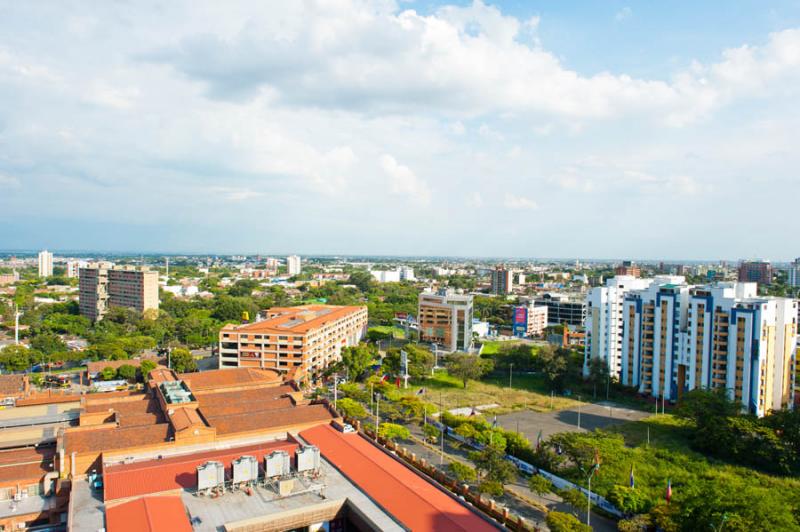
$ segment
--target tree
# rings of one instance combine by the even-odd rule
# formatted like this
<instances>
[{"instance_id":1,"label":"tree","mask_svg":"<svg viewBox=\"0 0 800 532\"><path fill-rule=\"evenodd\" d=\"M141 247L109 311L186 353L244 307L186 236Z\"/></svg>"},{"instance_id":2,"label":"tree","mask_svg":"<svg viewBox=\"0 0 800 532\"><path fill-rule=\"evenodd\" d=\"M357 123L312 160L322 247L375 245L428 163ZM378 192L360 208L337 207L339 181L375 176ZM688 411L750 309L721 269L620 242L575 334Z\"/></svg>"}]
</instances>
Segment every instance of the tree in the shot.
<instances>
[{"instance_id":1,"label":"tree","mask_svg":"<svg viewBox=\"0 0 800 532\"><path fill-rule=\"evenodd\" d=\"M414 379L420 379L429 376L434 363L434 356L429 350L421 346L412 344L408 344L402 349L407 353L408 363L408 372L410 377ZM402 376L402 370L401 364L402 360L401 350L397 348L391 348L384 358L382 364L386 371L395 375Z\"/></svg>"},{"instance_id":2,"label":"tree","mask_svg":"<svg viewBox=\"0 0 800 532\"><path fill-rule=\"evenodd\" d=\"M157 364L150 360L145 359L141 361L139 370L143 381L148 381L150 372L156 368Z\"/></svg>"},{"instance_id":3,"label":"tree","mask_svg":"<svg viewBox=\"0 0 800 532\"><path fill-rule=\"evenodd\" d=\"M433 443L438 442L441 435L441 431L435 426L430 424L426 424L423 428L423 432L425 436L428 441Z\"/></svg>"},{"instance_id":4,"label":"tree","mask_svg":"<svg viewBox=\"0 0 800 532\"><path fill-rule=\"evenodd\" d=\"M107 381L113 380L117 377L117 372L114 368L109 366L103 369L100 376L102 380Z\"/></svg>"},{"instance_id":5,"label":"tree","mask_svg":"<svg viewBox=\"0 0 800 532\"><path fill-rule=\"evenodd\" d=\"M452 461L448 467L450 471L457 480L462 483L467 483L474 482L477 478L477 473L474 468L457 461Z\"/></svg>"},{"instance_id":6,"label":"tree","mask_svg":"<svg viewBox=\"0 0 800 532\"><path fill-rule=\"evenodd\" d=\"M566 513L555 511L549 511L546 518L546 523L551 532L592 532L592 527L581 522L573 515Z\"/></svg>"},{"instance_id":7,"label":"tree","mask_svg":"<svg viewBox=\"0 0 800 532\"><path fill-rule=\"evenodd\" d=\"M177 348L172 351L170 355L170 361L171 369L178 373L185 373L197 371L197 364L189 350L182 348Z\"/></svg>"},{"instance_id":8,"label":"tree","mask_svg":"<svg viewBox=\"0 0 800 532\"><path fill-rule=\"evenodd\" d=\"M516 470L512 464L506 460L502 451L492 446L488 446L482 450L469 453L470 460L474 463L477 470L481 475L482 479L497 482L504 485L516 475Z\"/></svg>"},{"instance_id":9,"label":"tree","mask_svg":"<svg viewBox=\"0 0 800 532\"><path fill-rule=\"evenodd\" d=\"M448 357L447 365L447 369L450 374L462 380L465 389L470 379L477 380L492 369L493 365L491 360L484 359L476 355L472 355L464 353L454 353Z\"/></svg>"},{"instance_id":10,"label":"tree","mask_svg":"<svg viewBox=\"0 0 800 532\"><path fill-rule=\"evenodd\" d=\"M137 368L132 365L127 364L120 366L117 370L117 377L131 382L135 381L137 372Z\"/></svg>"},{"instance_id":11,"label":"tree","mask_svg":"<svg viewBox=\"0 0 800 532\"><path fill-rule=\"evenodd\" d=\"M342 363L347 370L350 379L357 380L372 363L374 358L369 346L362 343L356 346L346 347L342 350Z\"/></svg>"},{"instance_id":12,"label":"tree","mask_svg":"<svg viewBox=\"0 0 800 532\"><path fill-rule=\"evenodd\" d=\"M595 392L598 385L606 385L607 381L610 377L608 365L604 359L599 357L592 357L589 363L589 377L588 375L589 382L595 386Z\"/></svg>"},{"instance_id":13,"label":"tree","mask_svg":"<svg viewBox=\"0 0 800 532\"><path fill-rule=\"evenodd\" d=\"M361 404L350 398L338 399L336 409L345 416L351 418L363 418L367 416L366 409Z\"/></svg>"},{"instance_id":14,"label":"tree","mask_svg":"<svg viewBox=\"0 0 800 532\"><path fill-rule=\"evenodd\" d=\"M371 285L374 284L373 277L369 272L360 270L356 271L353 271L350 275L348 283L357 286L362 292L367 293L370 289Z\"/></svg>"},{"instance_id":15,"label":"tree","mask_svg":"<svg viewBox=\"0 0 800 532\"><path fill-rule=\"evenodd\" d=\"M534 493L541 496L550 492L553 488L552 483L547 479L541 475L535 474L530 477L528 484L530 490Z\"/></svg>"},{"instance_id":16,"label":"tree","mask_svg":"<svg viewBox=\"0 0 800 532\"><path fill-rule=\"evenodd\" d=\"M39 354L22 345L9 345L0 350L0 362L7 371L22 371L30 368L34 356Z\"/></svg>"},{"instance_id":17,"label":"tree","mask_svg":"<svg viewBox=\"0 0 800 532\"><path fill-rule=\"evenodd\" d=\"M582 358L579 354L568 349L562 348L556 348L551 345L547 345L540 348L537 354L537 365L539 370L543 375L548 386L557 391L563 390L568 382L579 379Z\"/></svg>"},{"instance_id":18,"label":"tree","mask_svg":"<svg viewBox=\"0 0 800 532\"><path fill-rule=\"evenodd\" d=\"M583 509L587 508L588 501L586 496L582 492L577 489L560 490L558 494L564 502L570 505L573 509L573 513L580 516Z\"/></svg>"},{"instance_id":19,"label":"tree","mask_svg":"<svg viewBox=\"0 0 800 532\"><path fill-rule=\"evenodd\" d=\"M393 441L396 439L401 439L406 440L410 438L410 431L404 426L392 423L381 423L378 430L378 435L382 438L388 441Z\"/></svg>"},{"instance_id":20,"label":"tree","mask_svg":"<svg viewBox=\"0 0 800 532\"><path fill-rule=\"evenodd\" d=\"M55 353L61 353L67 351L67 347L65 343L57 334L51 333L44 333L34 336L31 340L31 347L44 354L49 356Z\"/></svg>"},{"instance_id":21,"label":"tree","mask_svg":"<svg viewBox=\"0 0 800 532\"><path fill-rule=\"evenodd\" d=\"M492 480L484 479L479 484L477 488L480 493L484 493L496 497L501 497L504 493L504 487L501 482Z\"/></svg>"}]
</instances>

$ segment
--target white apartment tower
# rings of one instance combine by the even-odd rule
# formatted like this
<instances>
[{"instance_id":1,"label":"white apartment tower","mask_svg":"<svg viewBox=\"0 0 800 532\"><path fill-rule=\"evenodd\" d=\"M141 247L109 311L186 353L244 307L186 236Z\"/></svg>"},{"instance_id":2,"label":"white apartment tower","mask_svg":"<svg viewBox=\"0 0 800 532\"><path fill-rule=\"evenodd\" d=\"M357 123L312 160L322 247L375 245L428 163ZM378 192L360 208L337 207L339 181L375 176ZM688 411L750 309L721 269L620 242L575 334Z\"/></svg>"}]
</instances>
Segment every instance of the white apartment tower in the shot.
<instances>
[{"instance_id":1,"label":"white apartment tower","mask_svg":"<svg viewBox=\"0 0 800 532\"><path fill-rule=\"evenodd\" d=\"M287 272L289 276L294 276L300 274L302 269L301 262L301 257L294 255L287 257L286 261L287 267Z\"/></svg>"},{"instance_id":2,"label":"white apartment tower","mask_svg":"<svg viewBox=\"0 0 800 532\"><path fill-rule=\"evenodd\" d=\"M619 377L621 361L623 304L625 296L630 290L640 290L646 288L652 283L653 279L642 279L626 275L608 279L605 286L593 288L586 296L587 310L585 324L586 335L584 365L584 374L588 375L590 359L595 358L601 358L607 362L612 377Z\"/></svg>"},{"instance_id":3,"label":"white apartment tower","mask_svg":"<svg viewBox=\"0 0 800 532\"><path fill-rule=\"evenodd\" d=\"M42 250L38 255L38 273L39 277L49 277L53 275L53 254L46 250Z\"/></svg>"}]
</instances>

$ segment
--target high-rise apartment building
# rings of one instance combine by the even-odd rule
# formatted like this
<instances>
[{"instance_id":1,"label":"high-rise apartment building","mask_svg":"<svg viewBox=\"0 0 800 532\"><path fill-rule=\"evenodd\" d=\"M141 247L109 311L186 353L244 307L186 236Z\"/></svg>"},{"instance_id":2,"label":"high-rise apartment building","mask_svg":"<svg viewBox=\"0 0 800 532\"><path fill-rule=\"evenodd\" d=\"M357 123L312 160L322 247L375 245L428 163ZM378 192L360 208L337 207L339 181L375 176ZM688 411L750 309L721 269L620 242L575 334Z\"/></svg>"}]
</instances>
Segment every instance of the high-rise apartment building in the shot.
<instances>
[{"instance_id":1,"label":"high-rise apartment building","mask_svg":"<svg viewBox=\"0 0 800 532\"><path fill-rule=\"evenodd\" d=\"M724 388L746 411L759 416L791 404L796 391L795 385L798 302L789 298L758 297L756 283L723 283L692 287L686 285L654 282L648 289L629 293L625 298L623 351L620 379L623 384L637 387L640 393L672 400L678 400L683 392L698 388Z\"/></svg>"},{"instance_id":2,"label":"high-rise apartment building","mask_svg":"<svg viewBox=\"0 0 800 532\"><path fill-rule=\"evenodd\" d=\"M586 321L587 309L587 303L585 298L577 296L571 296L567 294L551 293L546 293L535 299L536 306L546 306L548 309L548 324L555 325L564 325L564 324L583 327Z\"/></svg>"},{"instance_id":3,"label":"high-rise apartment building","mask_svg":"<svg viewBox=\"0 0 800 532\"><path fill-rule=\"evenodd\" d=\"M88 266L88 262L79 260L71 260L66 262L66 277L71 278L76 278L79 276L79 272L80 268Z\"/></svg>"},{"instance_id":4,"label":"high-rise apartment building","mask_svg":"<svg viewBox=\"0 0 800 532\"><path fill-rule=\"evenodd\" d=\"M788 271L788 277L787 279L788 285L796 288L800 288L800 258L796 258L790 265Z\"/></svg>"},{"instance_id":5,"label":"high-rise apartment building","mask_svg":"<svg viewBox=\"0 0 800 532\"><path fill-rule=\"evenodd\" d=\"M466 294L458 294L452 291L441 291L437 293L423 292L418 297L418 320L420 337L421 341L434 343L443 350L449 352L466 351L472 346L473 296Z\"/></svg>"},{"instance_id":6,"label":"high-rise apartment building","mask_svg":"<svg viewBox=\"0 0 800 532\"><path fill-rule=\"evenodd\" d=\"M648 287L653 279L640 279L630 276L618 276L607 280L605 286L593 288L586 296L587 312L585 324L586 334L586 339L584 361L584 374L588 374L590 361L594 358L601 358L607 362L610 373L613 377L618 377L620 368L622 341L622 317L624 297L631 290L639 290Z\"/></svg>"},{"instance_id":7,"label":"high-rise apartment building","mask_svg":"<svg viewBox=\"0 0 800 532\"><path fill-rule=\"evenodd\" d=\"M513 289L513 272L507 269L503 266L497 265L491 273L491 289L493 294L503 295L510 294Z\"/></svg>"},{"instance_id":8,"label":"high-rise apartment building","mask_svg":"<svg viewBox=\"0 0 800 532\"><path fill-rule=\"evenodd\" d=\"M755 260L751 261L742 261L739 266L738 273L738 282L753 282L761 284L768 285L772 283L773 273L773 269L770 262L765 260Z\"/></svg>"},{"instance_id":9,"label":"high-rise apartment building","mask_svg":"<svg viewBox=\"0 0 800 532\"><path fill-rule=\"evenodd\" d=\"M53 275L53 254L46 250L42 250L38 255L38 277L49 277Z\"/></svg>"},{"instance_id":10,"label":"high-rise apartment building","mask_svg":"<svg viewBox=\"0 0 800 532\"><path fill-rule=\"evenodd\" d=\"M299 256L293 255L287 257L286 261L287 267L287 272L289 276L294 276L300 274L302 270L301 259Z\"/></svg>"},{"instance_id":11,"label":"high-rise apartment building","mask_svg":"<svg viewBox=\"0 0 800 532\"><path fill-rule=\"evenodd\" d=\"M109 263L97 263L79 269L79 306L81 314L94 321L102 320L109 308L117 306L131 308L140 312L152 309L158 309L159 304L158 287L158 272L144 267L137 268L132 266L113 266Z\"/></svg>"},{"instance_id":12,"label":"high-rise apartment building","mask_svg":"<svg viewBox=\"0 0 800 532\"><path fill-rule=\"evenodd\" d=\"M307 306L273 308L266 311L264 319L250 324L224 326L219 332L220 352L220 368L237 367L247 367L277 370L283 372L296 371L298 376L307 376L314 379L327 367L340 360L343 347L356 346L366 334L368 320L367 307L360 306L305 305Z\"/></svg>"}]
</instances>

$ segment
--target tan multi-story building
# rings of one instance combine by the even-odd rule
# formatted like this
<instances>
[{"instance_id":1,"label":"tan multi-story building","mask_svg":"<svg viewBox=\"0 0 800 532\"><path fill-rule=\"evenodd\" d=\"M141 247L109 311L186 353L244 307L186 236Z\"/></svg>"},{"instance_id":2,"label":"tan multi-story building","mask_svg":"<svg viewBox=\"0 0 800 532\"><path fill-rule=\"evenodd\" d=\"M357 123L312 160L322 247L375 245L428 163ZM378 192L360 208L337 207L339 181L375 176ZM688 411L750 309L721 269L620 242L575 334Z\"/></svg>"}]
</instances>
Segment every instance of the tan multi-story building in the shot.
<instances>
[{"instance_id":1,"label":"tan multi-story building","mask_svg":"<svg viewBox=\"0 0 800 532\"><path fill-rule=\"evenodd\" d=\"M445 352L466 351L472 346L473 296L464 294L457 294L451 291L443 291L438 293L424 292L419 295L418 302L418 317L420 341L434 343Z\"/></svg>"},{"instance_id":2,"label":"tan multi-story building","mask_svg":"<svg viewBox=\"0 0 800 532\"><path fill-rule=\"evenodd\" d=\"M94 321L101 320L109 308L117 306L131 308L141 312L152 309L158 309L159 304L158 287L158 272L143 267L123 266L115 267L108 263L96 263L80 269L79 274L79 306L81 315L85 316Z\"/></svg>"},{"instance_id":3,"label":"tan multi-story building","mask_svg":"<svg viewBox=\"0 0 800 532\"><path fill-rule=\"evenodd\" d=\"M315 377L331 364L341 359L341 352L344 347L357 345L366 334L368 319L367 306L304 305L295 307L275 307L264 312L264 319L249 324L224 326L219 332L219 368L247 367L279 370L283 372L295 371L298 376Z\"/></svg>"},{"instance_id":4,"label":"tan multi-story building","mask_svg":"<svg viewBox=\"0 0 800 532\"><path fill-rule=\"evenodd\" d=\"M715 389L722 388L745 410L760 417L791 404L796 390L795 386L798 302L793 299L757 296L756 283L723 283L692 287L685 284L655 282L646 290L632 291L625 298L623 316L623 338L620 380L625 385L637 387L640 393L669 400L678 400L684 392L699 388Z\"/></svg>"}]
</instances>

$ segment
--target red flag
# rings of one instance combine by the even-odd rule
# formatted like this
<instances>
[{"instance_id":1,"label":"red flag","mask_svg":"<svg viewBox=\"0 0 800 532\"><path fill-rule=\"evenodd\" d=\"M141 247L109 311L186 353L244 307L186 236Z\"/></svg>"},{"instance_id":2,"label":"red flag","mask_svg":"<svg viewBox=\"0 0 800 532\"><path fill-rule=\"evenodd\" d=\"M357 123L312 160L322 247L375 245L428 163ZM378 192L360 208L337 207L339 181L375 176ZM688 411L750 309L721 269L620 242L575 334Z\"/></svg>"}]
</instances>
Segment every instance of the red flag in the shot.
<instances>
[{"instance_id":1,"label":"red flag","mask_svg":"<svg viewBox=\"0 0 800 532\"><path fill-rule=\"evenodd\" d=\"M666 500L668 504L670 503L672 495L671 479L668 479L668 482L666 492Z\"/></svg>"}]
</instances>

